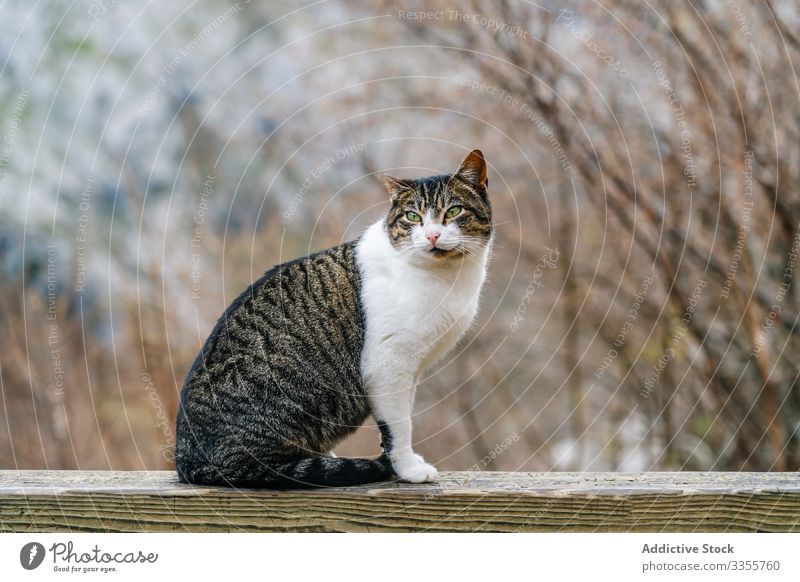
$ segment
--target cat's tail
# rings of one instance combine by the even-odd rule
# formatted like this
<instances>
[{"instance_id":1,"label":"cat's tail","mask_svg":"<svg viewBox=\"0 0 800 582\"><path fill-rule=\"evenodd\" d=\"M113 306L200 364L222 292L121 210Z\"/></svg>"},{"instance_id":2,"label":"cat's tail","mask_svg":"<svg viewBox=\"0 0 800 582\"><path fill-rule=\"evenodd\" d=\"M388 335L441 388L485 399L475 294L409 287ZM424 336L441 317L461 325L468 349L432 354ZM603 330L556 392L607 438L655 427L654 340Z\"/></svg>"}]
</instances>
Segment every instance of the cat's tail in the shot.
<instances>
[{"instance_id":1,"label":"cat's tail","mask_svg":"<svg viewBox=\"0 0 800 582\"><path fill-rule=\"evenodd\" d=\"M296 487L352 486L388 480L394 475L390 462L387 457L383 456L377 459L353 458L342 458L330 456L326 457L305 458L294 462L285 464L279 467L280 479L285 486Z\"/></svg>"},{"instance_id":2,"label":"cat's tail","mask_svg":"<svg viewBox=\"0 0 800 582\"><path fill-rule=\"evenodd\" d=\"M384 455L377 459L326 457L314 457L302 458L272 466L264 464L245 466L235 462L222 466L206 465L193 471L182 471L179 466L179 475L182 481L195 484L218 485L261 488L302 488L354 486L383 481L391 478L394 474L389 459Z\"/></svg>"}]
</instances>

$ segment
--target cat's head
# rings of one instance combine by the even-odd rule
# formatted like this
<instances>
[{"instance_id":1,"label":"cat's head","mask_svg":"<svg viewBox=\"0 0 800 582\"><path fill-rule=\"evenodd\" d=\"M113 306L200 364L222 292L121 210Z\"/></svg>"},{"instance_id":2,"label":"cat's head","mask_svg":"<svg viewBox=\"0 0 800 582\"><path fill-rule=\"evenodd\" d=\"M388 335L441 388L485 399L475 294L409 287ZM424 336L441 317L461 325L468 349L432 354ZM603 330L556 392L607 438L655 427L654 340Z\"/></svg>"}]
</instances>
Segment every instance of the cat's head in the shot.
<instances>
[{"instance_id":1,"label":"cat's head","mask_svg":"<svg viewBox=\"0 0 800 582\"><path fill-rule=\"evenodd\" d=\"M491 209L488 197L488 174L485 160L481 151L475 149L463 160L456 173L417 179L399 179L384 175L384 181L391 197L391 208L386 220L388 235L392 245L414 261L432 261L442 262L472 254L481 255L486 249L492 236Z\"/></svg>"}]
</instances>

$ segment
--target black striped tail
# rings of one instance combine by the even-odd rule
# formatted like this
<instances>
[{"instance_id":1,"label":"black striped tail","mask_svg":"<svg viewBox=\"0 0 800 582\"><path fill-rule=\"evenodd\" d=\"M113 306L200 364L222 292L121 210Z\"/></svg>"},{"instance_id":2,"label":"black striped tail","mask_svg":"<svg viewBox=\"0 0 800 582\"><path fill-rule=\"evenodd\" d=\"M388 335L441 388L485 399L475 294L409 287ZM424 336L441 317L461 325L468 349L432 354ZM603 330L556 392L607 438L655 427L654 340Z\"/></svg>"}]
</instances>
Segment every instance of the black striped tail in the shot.
<instances>
[{"instance_id":1,"label":"black striped tail","mask_svg":"<svg viewBox=\"0 0 800 582\"><path fill-rule=\"evenodd\" d=\"M302 488L354 486L388 480L395 474L387 457L383 456L377 459L327 457L315 457L303 458L271 467L266 465L243 467L240 463L228 470L224 467L205 466L194 471L182 471L179 465L178 473L182 481L193 484L218 485L259 488Z\"/></svg>"}]
</instances>

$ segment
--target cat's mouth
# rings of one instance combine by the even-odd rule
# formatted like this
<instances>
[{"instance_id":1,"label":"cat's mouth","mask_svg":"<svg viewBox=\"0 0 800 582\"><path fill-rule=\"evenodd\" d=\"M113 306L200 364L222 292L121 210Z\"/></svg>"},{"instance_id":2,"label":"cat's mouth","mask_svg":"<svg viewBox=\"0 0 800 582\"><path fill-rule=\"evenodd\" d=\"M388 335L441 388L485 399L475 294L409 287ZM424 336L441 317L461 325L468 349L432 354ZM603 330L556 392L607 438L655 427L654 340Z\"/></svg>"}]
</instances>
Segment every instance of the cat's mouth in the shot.
<instances>
[{"instance_id":1,"label":"cat's mouth","mask_svg":"<svg viewBox=\"0 0 800 582\"><path fill-rule=\"evenodd\" d=\"M436 247L432 247L429 251L434 257L439 258L452 257L461 254L456 248L448 249L443 249Z\"/></svg>"}]
</instances>

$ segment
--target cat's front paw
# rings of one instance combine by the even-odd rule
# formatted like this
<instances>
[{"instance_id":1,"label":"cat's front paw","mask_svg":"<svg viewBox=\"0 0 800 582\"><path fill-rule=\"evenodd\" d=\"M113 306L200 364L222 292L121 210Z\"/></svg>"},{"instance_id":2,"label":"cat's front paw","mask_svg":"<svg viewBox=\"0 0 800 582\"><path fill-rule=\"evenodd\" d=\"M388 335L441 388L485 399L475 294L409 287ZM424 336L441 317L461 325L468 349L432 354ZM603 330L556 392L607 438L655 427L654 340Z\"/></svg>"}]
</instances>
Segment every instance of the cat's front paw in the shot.
<instances>
[{"instance_id":1,"label":"cat's front paw","mask_svg":"<svg viewBox=\"0 0 800 582\"><path fill-rule=\"evenodd\" d=\"M398 477L403 480L413 483L434 482L438 477L438 472L433 466L425 462L421 456L415 454L405 459L393 463L393 468Z\"/></svg>"}]
</instances>

